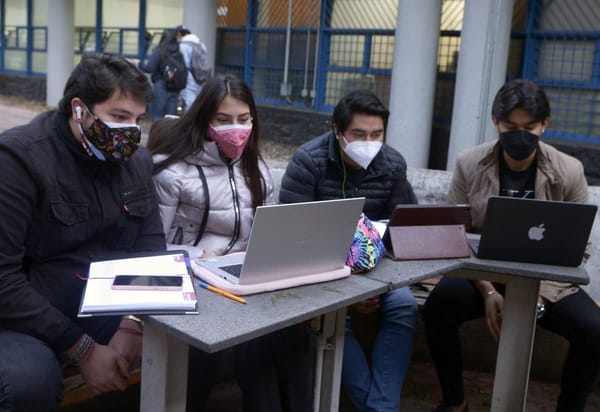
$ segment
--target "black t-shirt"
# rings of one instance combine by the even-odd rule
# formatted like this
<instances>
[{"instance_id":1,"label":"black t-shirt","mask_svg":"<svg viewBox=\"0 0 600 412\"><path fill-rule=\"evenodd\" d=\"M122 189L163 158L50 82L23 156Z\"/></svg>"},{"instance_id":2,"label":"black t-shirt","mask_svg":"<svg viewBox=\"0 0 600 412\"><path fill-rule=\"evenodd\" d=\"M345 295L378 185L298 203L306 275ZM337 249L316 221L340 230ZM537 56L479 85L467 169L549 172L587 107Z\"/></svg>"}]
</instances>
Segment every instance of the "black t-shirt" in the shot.
<instances>
[{"instance_id":1,"label":"black t-shirt","mask_svg":"<svg viewBox=\"0 0 600 412\"><path fill-rule=\"evenodd\" d=\"M523 171L514 171L510 169L501 153L499 154L500 159L500 196L523 198L535 198L535 179L537 166L535 160L529 168Z\"/></svg>"}]
</instances>

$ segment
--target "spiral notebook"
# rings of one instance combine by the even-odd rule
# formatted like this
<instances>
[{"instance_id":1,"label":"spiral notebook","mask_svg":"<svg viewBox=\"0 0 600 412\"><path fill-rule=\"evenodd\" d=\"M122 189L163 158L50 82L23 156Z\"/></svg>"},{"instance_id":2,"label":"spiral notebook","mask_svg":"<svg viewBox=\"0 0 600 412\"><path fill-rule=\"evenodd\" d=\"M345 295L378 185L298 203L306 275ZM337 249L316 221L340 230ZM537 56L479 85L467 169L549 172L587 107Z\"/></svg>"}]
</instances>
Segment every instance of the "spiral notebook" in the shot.
<instances>
[{"instance_id":1,"label":"spiral notebook","mask_svg":"<svg viewBox=\"0 0 600 412\"><path fill-rule=\"evenodd\" d=\"M197 301L192 279L189 259L186 251L165 251L141 255L137 254L133 257L95 261L90 264L88 276L83 294L78 316L130 314L170 314L197 313ZM176 290L128 289L115 289L114 284L117 275L164 276L183 277L182 286Z\"/></svg>"}]
</instances>

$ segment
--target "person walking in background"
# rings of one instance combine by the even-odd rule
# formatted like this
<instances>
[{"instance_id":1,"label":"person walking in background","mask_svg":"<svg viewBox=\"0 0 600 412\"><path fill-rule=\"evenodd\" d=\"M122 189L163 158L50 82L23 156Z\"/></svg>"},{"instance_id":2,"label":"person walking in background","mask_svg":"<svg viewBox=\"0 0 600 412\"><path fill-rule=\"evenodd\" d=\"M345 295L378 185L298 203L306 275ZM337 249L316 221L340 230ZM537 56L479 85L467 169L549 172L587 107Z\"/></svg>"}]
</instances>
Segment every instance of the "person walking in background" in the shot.
<instances>
[{"instance_id":1,"label":"person walking in background","mask_svg":"<svg viewBox=\"0 0 600 412\"><path fill-rule=\"evenodd\" d=\"M451 203L471 204L472 228L476 233L481 230L489 197L494 195L576 202L586 202L589 195L582 163L542 142L541 137L550 122L550 108L548 99L542 87L529 80L516 79L508 82L496 93L492 108L492 120L498 132L498 139L466 150L458 157L447 200ZM504 299L502 286L486 281L477 281L454 278L443 278L435 287L426 300L423 313L427 342L442 389L443 404L434 410L441 412L468 411L464 390L461 346L459 328L463 322L484 316L489 330L496 341L499 337ZM597 377L600 366L600 309L585 291L575 285L543 280L540 284L537 325L566 338L570 343L568 353L564 362L556 411L583 412L590 391Z\"/></svg>"},{"instance_id":2,"label":"person walking in background","mask_svg":"<svg viewBox=\"0 0 600 412\"><path fill-rule=\"evenodd\" d=\"M172 58L176 60L179 53L179 40L184 36L191 32L183 26L179 26L173 30L165 30L158 45L152 52L146 63L141 62L137 62L139 68L145 72L149 73L153 84L154 98L150 105L150 118L155 121L167 115L176 115L180 89L168 87L166 78L167 64L167 60ZM185 83L180 87L185 87Z\"/></svg>"},{"instance_id":3,"label":"person walking in background","mask_svg":"<svg viewBox=\"0 0 600 412\"><path fill-rule=\"evenodd\" d=\"M191 33L182 37L179 46L180 52L182 53L187 71L187 79L185 88L180 92L180 96L183 103L183 112L188 111L191 106L198 95L202 87L210 75L210 65L208 58L206 46L200 40L197 35Z\"/></svg>"},{"instance_id":4,"label":"person walking in background","mask_svg":"<svg viewBox=\"0 0 600 412\"><path fill-rule=\"evenodd\" d=\"M416 197L406 175L406 163L403 156L384 142L389 112L374 93L366 90L358 90L350 93L342 98L334 109L331 131L304 144L296 150L283 176L280 194L280 203L292 203L365 196L366 200L363 211L368 218L374 220L388 219L397 204L416 203ZM402 386L406 376L412 352L412 344L417 312L417 303L409 288L403 287L348 307L343 359L342 382L346 393L359 411L398 411ZM375 315L381 320L372 353L367 355L353 333L352 319L356 315Z\"/></svg>"},{"instance_id":5,"label":"person walking in background","mask_svg":"<svg viewBox=\"0 0 600 412\"><path fill-rule=\"evenodd\" d=\"M256 207L273 203L273 186L270 173L259 152L259 126L254 99L248 86L241 80L231 75L218 75L208 80L197 98L187 112L180 119L167 118L154 123L150 131L148 147L154 155L154 179L158 194L162 220L169 248L187 249L191 258L222 255L246 250ZM219 363L220 354L210 355L190 346L190 360L187 407L189 411L202 410L211 390ZM254 393L243 391L243 402L248 402L254 397ZM263 365L252 364L250 373L258 374Z\"/></svg>"}]
</instances>

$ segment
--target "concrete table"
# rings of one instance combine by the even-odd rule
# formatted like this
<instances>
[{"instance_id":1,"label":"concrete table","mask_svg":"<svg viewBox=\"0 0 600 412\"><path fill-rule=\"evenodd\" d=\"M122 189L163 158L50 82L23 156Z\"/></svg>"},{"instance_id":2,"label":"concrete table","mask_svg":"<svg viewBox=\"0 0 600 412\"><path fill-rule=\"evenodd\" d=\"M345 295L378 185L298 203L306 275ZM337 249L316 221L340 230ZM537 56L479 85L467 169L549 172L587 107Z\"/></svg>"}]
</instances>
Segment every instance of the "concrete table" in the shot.
<instances>
[{"instance_id":1,"label":"concrete table","mask_svg":"<svg viewBox=\"0 0 600 412\"><path fill-rule=\"evenodd\" d=\"M197 288L199 315L146 316L143 347L141 397L141 411L184 411L186 398L188 345L192 345L208 353L216 352L283 328L323 315L322 331L318 339L326 350L317 361L316 409L332 411L338 410L346 306L390 290L387 284L361 276L351 276L340 280L259 294L246 297L247 304L241 304L203 289Z\"/></svg>"},{"instance_id":2,"label":"concrete table","mask_svg":"<svg viewBox=\"0 0 600 412\"><path fill-rule=\"evenodd\" d=\"M506 284L501 329L497 356L491 408L493 412L504 412L525 411L526 400L536 321L536 306L539 289L540 280L550 280L580 284L589 283L589 277L584 267L563 267L470 258L462 260L462 266L445 274L448 276L484 280Z\"/></svg>"},{"instance_id":3,"label":"concrete table","mask_svg":"<svg viewBox=\"0 0 600 412\"><path fill-rule=\"evenodd\" d=\"M335 281L249 296L245 306L204 290L198 290L200 315L164 316L149 316L145 325L142 371L141 411L185 411L188 343L210 353L218 351L303 321L324 315L319 344L328 347L321 360L317 358L315 394L315 411L338 411L346 306L367 298L432 277L445 275L464 278L483 279L506 284L505 302L492 403L492 412L524 410L535 325L535 308L540 280L545 279L582 284L590 281L584 267L571 268L469 258L402 262L383 259L372 272Z\"/></svg>"},{"instance_id":4,"label":"concrete table","mask_svg":"<svg viewBox=\"0 0 600 412\"><path fill-rule=\"evenodd\" d=\"M446 259L423 261L409 261L397 262L386 259L381 262L376 269L366 276L372 279L388 283L393 290L420 280L441 275L498 282L506 285L502 327L499 342L491 410L495 412L505 412L524 411L527 391L536 319L536 306L540 280L550 280L580 284L589 283L589 277L584 267L565 267L479 259L473 257L465 259Z\"/></svg>"}]
</instances>

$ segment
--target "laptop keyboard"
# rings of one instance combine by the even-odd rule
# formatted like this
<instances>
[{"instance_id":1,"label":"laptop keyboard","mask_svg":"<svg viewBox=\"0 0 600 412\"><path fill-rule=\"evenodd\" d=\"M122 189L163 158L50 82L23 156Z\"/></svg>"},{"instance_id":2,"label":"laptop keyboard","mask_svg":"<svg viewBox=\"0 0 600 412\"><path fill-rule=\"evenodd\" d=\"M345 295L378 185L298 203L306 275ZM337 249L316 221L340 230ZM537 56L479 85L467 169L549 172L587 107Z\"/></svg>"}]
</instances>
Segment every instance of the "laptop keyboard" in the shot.
<instances>
[{"instance_id":1,"label":"laptop keyboard","mask_svg":"<svg viewBox=\"0 0 600 412\"><path fill-rule=\"evenodd\" d=\"M242 266L242 264L234 264L236 265L220 266L219 269L223 270L232 275L239 278L241 272Z\"/></svg>"}]
</instances>

